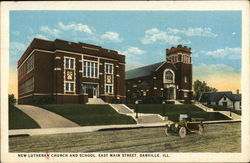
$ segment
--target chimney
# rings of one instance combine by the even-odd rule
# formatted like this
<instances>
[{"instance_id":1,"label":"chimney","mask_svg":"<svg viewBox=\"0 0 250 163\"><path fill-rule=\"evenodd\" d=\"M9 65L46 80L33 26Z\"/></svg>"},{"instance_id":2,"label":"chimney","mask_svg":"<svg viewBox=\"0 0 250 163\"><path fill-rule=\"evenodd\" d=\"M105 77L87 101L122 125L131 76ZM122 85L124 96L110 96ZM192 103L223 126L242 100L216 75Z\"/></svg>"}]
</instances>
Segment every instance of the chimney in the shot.
<instances>
[{"instance_id":1,"label":"chimney","mask_svg":"<svg viewBox=\"0 0 250 163\"><path fill-rule=\"evenodd\" d=\"M236 94L239 94L239 89L237 89L236 92Z\"/></svg>"}]
</instances>

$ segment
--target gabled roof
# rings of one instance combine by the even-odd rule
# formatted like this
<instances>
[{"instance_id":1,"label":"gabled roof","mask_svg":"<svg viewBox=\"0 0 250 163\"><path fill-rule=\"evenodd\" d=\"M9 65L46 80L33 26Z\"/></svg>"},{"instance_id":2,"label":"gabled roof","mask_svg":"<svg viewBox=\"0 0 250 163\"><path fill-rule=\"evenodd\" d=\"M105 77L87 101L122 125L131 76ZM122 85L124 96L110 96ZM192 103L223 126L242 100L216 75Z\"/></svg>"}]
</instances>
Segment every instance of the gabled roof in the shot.
<instances>
[{"instance_id":1,"label":"gabled roof","mask_svg":"<svg viewBox=\"0 0 250 163\"><path fill-rule=\"evenodd\" d=\"M229 98L230 100L235 101L240 101L241 99L241 95L239 94L232 94L232 92L231 91L228 91L224 92L209 92L203 93L200 99L200 102L218 102L221 98L225 96Z\"/></svg>"},{"instance_id":2,"label":"gabled roof","mask_svg":"<svg viewBox=\"0 0 250 163\"><path fill-rule=\"evenodd\" d=\"M126 71L125 76L125 78L126 80L131 79L142 77L145 77L151 75L158 67L162 65L165 61L163 62L161 62L153 64L138 68L132 70Z\"/></svg>"}]
</instances>

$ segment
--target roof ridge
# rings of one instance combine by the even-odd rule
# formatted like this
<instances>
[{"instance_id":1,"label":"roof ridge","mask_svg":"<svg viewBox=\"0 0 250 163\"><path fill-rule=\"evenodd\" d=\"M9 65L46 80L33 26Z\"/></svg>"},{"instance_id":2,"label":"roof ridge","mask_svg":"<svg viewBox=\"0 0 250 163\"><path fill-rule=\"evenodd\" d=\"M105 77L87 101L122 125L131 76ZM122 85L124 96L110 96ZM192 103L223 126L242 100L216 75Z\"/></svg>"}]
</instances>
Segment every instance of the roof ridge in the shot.
<instances>
[{"instance_id":1,"label":"roof ridge","mask_svg":"<svg viewBox=\"0 0 250 163\"><path fill-rule=\"evenodd\" d=\"M154 65L165 62L166 61L161 61L163 62L158 62L153 64L147 65L140 67L136 68L126 71L127 72L134 70L143 68L152 66L153 65ZM157 68L158 68L158 67L157 66Z\"/></svg>"}]
</instances>

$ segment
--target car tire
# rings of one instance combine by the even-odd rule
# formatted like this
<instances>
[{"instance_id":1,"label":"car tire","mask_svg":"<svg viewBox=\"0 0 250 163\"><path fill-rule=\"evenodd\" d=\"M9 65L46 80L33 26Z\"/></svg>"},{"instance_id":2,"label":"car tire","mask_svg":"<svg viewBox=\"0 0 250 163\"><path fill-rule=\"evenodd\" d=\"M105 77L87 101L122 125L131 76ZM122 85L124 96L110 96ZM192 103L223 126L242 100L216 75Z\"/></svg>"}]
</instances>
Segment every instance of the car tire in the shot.
<instances>
[{"instance_id":1,"label":"car tire","mask_svg":"<svg viewBox=\"0 0 250 163\"><path fill-rule=\"evenodd\" d=\"M185 138L186 136L186 132L187 132L185 127L181 127L179 130L179 135L181 138Z\"/></svg>"},{"instance_id":2,"label":"car tire","mask_svg":"<svg viewBox=\"0 0 250 163\"><path fill-rule=\"evenodd\" d=\"M201 135L204 133L204 127L200 125L198 125L198 134Z\"/></svg>"},{"instance_id":3,"label":"car tire","mask_svg":"<svg viewBox=\"0 0 250 163\"><path fill-rule=\"evenodd\" d=\"M164 130L164 133L167 135L165 136L170 136L169 130L170 130L167 126Z\"/></svg>"}]
</instances>

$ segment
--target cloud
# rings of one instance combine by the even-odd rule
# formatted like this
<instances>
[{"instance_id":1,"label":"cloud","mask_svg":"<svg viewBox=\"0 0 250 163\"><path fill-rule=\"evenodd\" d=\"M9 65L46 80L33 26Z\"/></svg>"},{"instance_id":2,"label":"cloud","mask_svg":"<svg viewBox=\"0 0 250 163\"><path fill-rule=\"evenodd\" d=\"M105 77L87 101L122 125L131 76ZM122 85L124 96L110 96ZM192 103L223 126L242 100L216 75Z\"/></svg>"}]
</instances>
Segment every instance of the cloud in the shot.
<instances>
[{"instance_id":1,"label":"cloud","mask_svg":"<svg viewBox=\"0 0 250 163\"><path fill-rule=\"evenodd\" d=\"M46 40L49 40L47 37L41 34L36 34L36 36L35 34L33 38L38 38Z\"/></svg>"},{"instance_id":2,"label":"cloud","mask_svg":"<svg viewBox=\"0 0 250 163\"><path fill-rule=\"evenodd\" d=\"M219 49L212 51L202 51L200 52L206 55L211 56L215 58L224 58L226 57L230 59L241 59L241 48L238 47L234 48L227 47L223 49Z\"/></svg>"},{"instance_id":3,"label":"cloud","mask_svg":"<svg viewBox=\"0 0 250 163\"><path fill-rule=\"evenodd\" d=\"M120 38L119 33L115 32L105 32L104 34L100 36L101 38L102 39L114 42L122 42L122 39Z\"/></svg>"},{"instance_id":4,"label":"cloud","mask_svg":"<svg viewBox=\"0 0 250 163\"><path fill-rule=\"evenodd\" d=\"M10 54L12 57L15 56L19 56L25 51L26 47L26 45L22 43L18 42L10 42Z\"/></svg>"},{"instance_id":5,"label":"cloud","mask_svg":"<svg viewBox=\"0 0 250 163\"><path fill-rule=\"evenodd\" d=\"M194 73L198 76L207 76L214 75L231 74L235 74L239 73L238 70L237 70L234 68L224 64L200 64L196 66L193 66Z\"/></svg>"},{"instance_id":6,"label":"cloud","mask_svg":"<svg viewBox=\"0 0 250 163\"><path fill-rule=\"evenodd\" d=\"M153 28L145 31L145 35L143 39L141 40L142 44L149 44L154 43L158 41L161 41L165 43L173 45L178 44L189 44L192 42L189 40L185 40L187 41L181 40L183 39L179 36L173 35L169 35L167 32L159 30L158 28Z\"/></svg>"},{"instance_id":7,"label":"cloud","mask_svg":"<svg viewBox=\"0 0 250 163\"><path fill-rule=\"evenodd\" d=\"M145 51L140 49L137 47L128 47L125 51L121 52L122 54L127 55L139 55L147 53Z\"/></svg>"},{"instance_id":8,"label":"cloud","mask_svg":"<svg viewBox=\"0 0 250 163\"><path fill-rule=\"evenodd\" d=\"M12 33L10 34L13 34L15 36L19 36L20 34L20 32L15 30L14 30L10 32Z\"/></svg>"},{"instance_id":9,"label":"cloud","mask_svg":"<svg viewBox=\"0 0 250 163\"><path fill-rule=\"evenodd\" d=\"M186 36L195 36L210 37L217 37L218 35L214 33L213 32L211 28L204 28L198 27L194 28L190 27L186 29L184 28L185 29L180 29L168 28L167 31L168 34L184 34Z\"/></svg>"},{"instance_id":10,"label":"cloud","mask_svg":"<svg viewBox=\"0 0 250 163\"><path fill-rule=\"evenodd\" d=\"M200 65L193 66L193 81L198 80L204 81L209 84L208 85L216 88L220 91L236 91L236 89L240 89L240 83L241 73L237 69L227 65L223 64L198 64Z\"/></svg>"},{"instance_id":11,"label":"cloud","mask_svg":"<svg viewBox=\"0 0 250 163\"><path fill-rule=\"evenodd\" d=\"M236 35L236 32L232 32L232 35Z\"/></svg>"},{"instance_id":12,"label":"cloud","mask_svg":"<svg viewBox=\"0 0 250 163\"><path fill-rule=\"evenodd\" d=\"M75 23L67 24L68 25L61 23L63 22L59 22L58 24L59 28L65 31L72 30L82 32L89 34L93 34L93 30L88 25L80 24L82 23L74 24Z\"/></svg>"},{"instance_id":13,"label":"cloud","mask_svg":"<svg viewBox=\"0 0 250 163\"><path fill-rule=\"evenodd\" d=\"M129 63L126 66L126 70L127 70L139 67L139 66L144 65L140 62L145 59L145 56L142 54L146 54L146 51L143 50L137 47L133 47L131 46L126 49L127 50L121 51L117 51L121 54L125 55L126 57L126 63Z\"/></svg>"},{"instance_id":14,"label":"cloud","mask_svg":"<svg viewBox=\"0 0 250 163\"><path fill-rule=\"evenodd\" d=\"M59 33L60 35L61 31L57 29L51 29L47 26L41 26L40 28L40 32L41 31L49 35L51 35L55 37L59 37Z\"/></svg>"}]
</instances>

